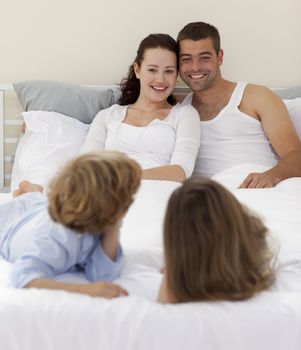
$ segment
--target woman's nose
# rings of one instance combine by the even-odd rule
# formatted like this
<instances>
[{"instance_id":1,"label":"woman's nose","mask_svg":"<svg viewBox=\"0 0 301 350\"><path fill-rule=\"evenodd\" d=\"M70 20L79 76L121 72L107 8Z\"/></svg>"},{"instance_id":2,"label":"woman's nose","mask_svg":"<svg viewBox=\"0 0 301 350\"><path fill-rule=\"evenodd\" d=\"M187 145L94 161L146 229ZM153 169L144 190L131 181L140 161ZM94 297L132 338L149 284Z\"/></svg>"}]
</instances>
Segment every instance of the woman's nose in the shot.
<instances>
[{"instance_id":1,"label":"woman's nose","mask_svg":"<svg viewBox=\"0 0 301 350\"><path fill-rule=\"evenodd\" d=\"M162 73L158 73L156 77L156 81L157 83L161 83L164 82L164 76L163 71Z\"/></svg>"}]
</instances>

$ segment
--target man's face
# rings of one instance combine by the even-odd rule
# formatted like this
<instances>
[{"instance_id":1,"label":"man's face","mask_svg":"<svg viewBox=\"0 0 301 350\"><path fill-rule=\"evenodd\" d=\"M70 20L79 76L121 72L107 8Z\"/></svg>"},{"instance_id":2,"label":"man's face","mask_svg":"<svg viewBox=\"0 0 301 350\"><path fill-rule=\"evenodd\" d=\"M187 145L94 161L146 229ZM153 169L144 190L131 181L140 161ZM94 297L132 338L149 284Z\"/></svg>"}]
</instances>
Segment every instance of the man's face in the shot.
<instances>
[{"instance_id":1,"label":"man's face","mask_svg":"<svg viewBox=\"0 0 301 350\"><path fill-rule=\"evenodd\" d=\"M202 91L208 89L220 75L220 66L222 63L223 57L223 53L222 49L217 56L213 46L211 38L196 40L185 39L179 42L179 73L183 81L194 91Z\"/></svg>"}]
</instances>

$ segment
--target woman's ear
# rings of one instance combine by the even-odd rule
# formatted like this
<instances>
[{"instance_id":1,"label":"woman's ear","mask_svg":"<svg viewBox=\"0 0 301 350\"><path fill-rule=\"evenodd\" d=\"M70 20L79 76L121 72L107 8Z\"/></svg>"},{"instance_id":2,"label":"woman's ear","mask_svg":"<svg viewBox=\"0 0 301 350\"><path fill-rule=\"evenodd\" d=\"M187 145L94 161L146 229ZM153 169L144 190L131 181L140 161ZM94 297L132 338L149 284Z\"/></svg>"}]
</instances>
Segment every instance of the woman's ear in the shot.
<instances>
[{"instance_id":1,"label":"woman's ear","mask_svg":"<svg viewBox=\"0 0 301 350\"><path fill-rule=\"evenodd\" d=\"M135 61L134 66L134 71L137 79L140 79L140 67Z\"/></svg>"}]
</instances>

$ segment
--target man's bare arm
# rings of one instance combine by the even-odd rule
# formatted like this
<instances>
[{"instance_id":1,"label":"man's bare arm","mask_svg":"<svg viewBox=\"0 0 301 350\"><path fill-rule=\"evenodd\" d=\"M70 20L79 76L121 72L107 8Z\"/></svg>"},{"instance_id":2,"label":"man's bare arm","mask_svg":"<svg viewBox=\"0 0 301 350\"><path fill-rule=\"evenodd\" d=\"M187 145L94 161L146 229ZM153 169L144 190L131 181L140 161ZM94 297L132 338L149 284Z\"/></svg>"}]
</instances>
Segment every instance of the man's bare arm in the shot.
<instances>
[{"instance_id":1,"label":"man's bare arm","mask_svg":"<svg viewBox=\"0 0 301 350\"><path fill-rule=\"evenodd\" d=\"M247 93L242 110L246 109L246 113L256 117L260 120L264 131L279 159L278 163L272 168L262 173L250 173L240 186L242 188L254 188L273 187L281 181L288 178L301 176L301 142L298 137L290 119L287 109L283 101L267 88L251 85Z\"/></svg>"}]
</instances>

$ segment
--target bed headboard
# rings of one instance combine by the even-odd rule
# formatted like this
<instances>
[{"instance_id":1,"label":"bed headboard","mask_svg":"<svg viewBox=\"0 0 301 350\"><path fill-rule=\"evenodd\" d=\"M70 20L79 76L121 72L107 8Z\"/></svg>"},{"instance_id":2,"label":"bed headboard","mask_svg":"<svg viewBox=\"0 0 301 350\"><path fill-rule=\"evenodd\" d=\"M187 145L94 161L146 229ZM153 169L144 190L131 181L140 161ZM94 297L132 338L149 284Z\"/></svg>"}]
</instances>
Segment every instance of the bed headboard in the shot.
<instances>
[{"instance_id":1,"label":"bed headboard","mask_svg":"<svg viewBox=\"0 0 301 350\"><path fill-rule=\"evenodd\" d=\"M10 107L10 101L12 96L14 96L15 103L17 101L13 89L12 85L7 84L5 85L0 85L0 153L0 191L5 190L5 187L9 187L14 154L19 139L22 122L21 118L17 116L20 111L20 107L17 103L13 113Z\"/></svg>"},{"instance_id":2,"label":"bed headboard","mask_svg":"<svg viewBox=\"0 0 301 350\"><path fill-rule=\"evenodd\" d=\"M3 140L4 136L4 90L1 89L0 92L0 140ZM0 175L2 175L0 178L0 187L1 189L4 185L3 181L4 163L4 143L2 142L0 142Z\"/></svg>"}]
</instances>

